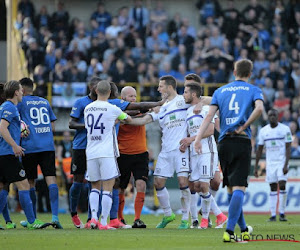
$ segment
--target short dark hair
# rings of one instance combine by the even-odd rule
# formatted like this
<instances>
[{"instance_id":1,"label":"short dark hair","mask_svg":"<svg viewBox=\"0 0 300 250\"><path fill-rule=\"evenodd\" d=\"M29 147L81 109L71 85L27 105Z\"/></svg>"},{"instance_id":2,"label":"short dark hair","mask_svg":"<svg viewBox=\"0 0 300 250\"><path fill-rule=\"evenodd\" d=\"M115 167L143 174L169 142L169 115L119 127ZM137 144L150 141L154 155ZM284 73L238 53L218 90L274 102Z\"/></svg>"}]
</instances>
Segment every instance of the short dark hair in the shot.
<instances>
[{"instance_id":1,"label":"short dark hair","mask_svg":"<svg viewBox=\"0 0 300 250\"><path fill-rule=\"evenodd\" d=\"M92 77L88 83L88 86L96 86L101 80L101 78L97 77Z\"/></svg>"},{"instance_id":2,"label":"short dark hair","mask_svg":"<svg viewBox=\"0 0 300 250\"><path fill-rule=\"evenodd\" d=\"M185 80L192 80L198 83L201 83L201 79L200 76L194 73L189 73L191 74L187 74L185 77Z\"/></svg>"},{"instance_id":3,"label":"short dark hair","mask_svg":"<svg viewBox=\"0 0 300 250\"><path fill-rule=\"evenodd\" d=\"M235 62L234 68L235 66L236 76L244 78L245 77L249 77L252 71L253 67L253 62L248 59L242 59Z\"/></svg>"},{"instance_id":4,"label":"short dark hair","mask_svg":"<svg viewBox=\"0 0 300 250\"><path fill-rule=\"evenodd\" d=\"M0 83L0 105L5 101L4 88L4 83Z\"/></svg>"},{"instance_id":5,"label":"short dark hair","mask_svg":"<svg viewBox=\"0 0 300 250\"><path fill-rule=\"evenodd\" d=\"M118 88L114 82L110 82L111 92L109 99L114 99L118 98L119 92L118 93Z\"/></svg>"},{"instance_id":6,"label":"short dark hair","mask_svg":"<svg viewBox=\"0 0 300 250\"><path fill-rule=\"evenodd\" d=\"M278 110L274 108L270 108L272 109L268 109L270 110L266 113L273 112L277 113L277 116L279 114Z\"/></svg>"},{"instance_id":7,"label":"short dark hair","mask_svg":"<svg viewBox=\"0 0 300 250\"><path fill-rule=\"evenodd\" d=\"M14 97L15 93L15 91L19 90L20 88L20 82L15 80L11 80L13 81L6 82L4 85L4 94L6 99L12 99Z\"/></svg>"},{"instance_id":8,"label":"short dark hair","mask_svg":"<svg viewBox=\"0 0 300 250\"><path fill-rule=\"evenodd\" d=\"M167 85L171 85L172 86L174 90L176 90L177 84L176 80L173 76L169 75L165 75L167 76L163 76L158 80L161 81L165 81L166 86Z\"/></svg>"},{"instance_id":9,"label":"short dark hair","mask_svg":"<svg viewBox=\"0 0 300 250\"><path fill-rule=\"evenodd\" d=\"M26 77L19 80L19 81L23 87L26 87L30 89L33 89L34 84L32 80L29 78Z\"/></svg>"},{"instance_id":10,"label":"short dark hair","mask_svg":"<svg viewBox=\"0 0 300 250\"><path fill-rule=\"evenodd\" d=\"M202 87L198 84L200 83L194 82L193 83L189 83L185 85L185 87L189 87L191 92L194 93L196 93L197 97L200 98L202 94Z\"/></svg>"}]
</instances>

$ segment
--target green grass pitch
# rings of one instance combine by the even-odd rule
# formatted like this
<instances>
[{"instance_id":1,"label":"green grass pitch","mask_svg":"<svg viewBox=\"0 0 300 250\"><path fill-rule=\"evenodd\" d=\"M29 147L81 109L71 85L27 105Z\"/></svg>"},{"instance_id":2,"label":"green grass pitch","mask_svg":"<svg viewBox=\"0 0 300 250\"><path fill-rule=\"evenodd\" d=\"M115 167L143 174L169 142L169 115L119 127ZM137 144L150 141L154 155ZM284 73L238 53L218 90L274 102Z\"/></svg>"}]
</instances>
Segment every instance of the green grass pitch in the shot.
<instances>
[{"instance_id":1,"label":"green grass pitch","mask_svg":"<svg viewBox=\"0 0 300 250\"><path fill-rule=\"evenodd\" d=\"M0 230L0 250L15 249L86 249L88 250L93 249L225 249L268 249L300 249L300 243L286 242L263 241L243 243L223 243L222 240L224 229L212 229L202 230L198 229L178 230L177 227L180 221L180 215L177 215L176 220L168 225L166 229L156 229L155 226L161 220L162 216L146 215L141 217L147 225L147 229L125 229L104 231L96 230L76 229L73 225L69 214L60 215L60 220L65 230L57 230L50 228L39 230L28 230L23 228L17 223L17 229L5 230ZM266 222L268 215L245 215L246 222L254 228L253 234L260 235L258 239L269 237L276 235L277 239L287 235L293 235L294 239L300 241L300 215L287 215L288 222L274 222L270 223ZM18 214L11 214L13 221L18 222L24 219L24 215ZM51 214L39 214L38 217L45 222L51 220ZM126 221L133 222L133 216L126 216ZM85 214L79 215L83 221L87 218ZM235 233L239 233L238 226ZM4 227L3 220L1 217L1 222Z\"/></svg>"}]
</instances>

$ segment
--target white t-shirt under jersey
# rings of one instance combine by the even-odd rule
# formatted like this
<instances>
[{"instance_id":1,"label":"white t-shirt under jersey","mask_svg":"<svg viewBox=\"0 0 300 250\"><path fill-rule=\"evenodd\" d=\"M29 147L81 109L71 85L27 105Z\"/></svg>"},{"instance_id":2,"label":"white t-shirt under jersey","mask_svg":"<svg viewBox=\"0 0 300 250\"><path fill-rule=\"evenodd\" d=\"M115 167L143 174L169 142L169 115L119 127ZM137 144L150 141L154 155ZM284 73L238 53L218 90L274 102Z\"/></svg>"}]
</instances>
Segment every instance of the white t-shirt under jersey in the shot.
<instances>
[{"instance_id":1,"label":"white t-shirt under jersey","mask_svg":"<svg viewBox=\"0 0 300 250\"><path fill-rule=\"evenodd\" d=\"M260 131L259 134L258 141L258 145L265 145L266 149L266 162L267 166L277 165L284 165L286 158L286 143L292 142L292 135L289 127L281 123L277 123L279 124L274 128L273 128L269 125L264 126Z\"/></svg>"},{"instance_id":2,"label":"white t-shirt under jersey","mask_svg":"<svg viewBox=\"0 0 300 250\"><path fill-rule=\"evenodd\" d=\"M162 147L161 152L169 152L176 149L180 148L180 140L187 137L187 133L186 116L187 110L190 106L190 104L186 104L182 95L177 95L174 99L169 102L164 103L160 109L160 113L150 113L154 121L158 120L162 131Z\"/></svg>"},{"instance_id":3,"label":"white t-shirt under jersey","mask_svg":"<svg viewBox=\"0 0 300 250\"><path fill-rule=\"evenodd\" d=\"M115 122L118 117L123 113L121 109L105 101L100 101L98 100L91 103L85 107L84 112L84 117L85 127L87 130L87 141L86 156L87 160L103 157L119 157L119 152L115 129Z\"/></svg>"},{"instance_id":4,"label":"white t-shirt under jersey","mask_svg":"<svg viewBox=\"0 0 300 250\"><path fill-rule=\"evenodd\" d=\"M201 111L200 114L195 114L193 111L195 107L196 106L191 106L187 111L187 116L186 120L188 131L190 137L196 136L203 121L207 115L208 114L209 106L205 105L206 106L203 106ZM210 136L201 140L202 148L202 153L217 153L217 148L215 140L213 135ZM190 148L192 155L196 155L197 153L194 148L194 140L190 146ZM215 123L215 120L216 116L212 119L212 123Z\"/></svg>"}]
</instances>

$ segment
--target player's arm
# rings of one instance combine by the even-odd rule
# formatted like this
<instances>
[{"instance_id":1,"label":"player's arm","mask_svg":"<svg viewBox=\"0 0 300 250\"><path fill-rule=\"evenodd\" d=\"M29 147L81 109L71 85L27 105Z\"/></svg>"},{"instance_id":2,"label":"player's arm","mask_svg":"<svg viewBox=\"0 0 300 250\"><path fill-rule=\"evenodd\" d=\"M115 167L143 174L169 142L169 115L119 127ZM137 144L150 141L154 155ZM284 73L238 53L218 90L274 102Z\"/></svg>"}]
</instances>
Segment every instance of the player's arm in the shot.
<instances>
[{"instance_id":1,"label":"player's arm","mask_svg":"<svg viewBox=\"0 0 300 250\"><path fill-rule=\"evenodd\" d=\"M25 149L18 145L17 144L11 136L10 131L9 133L8 127L10 123L6 120L5 119L1 119L0 126L0 133L4 140L11 146L16 157L22 156L26 154L24 154Z\"/></svg>"},{"instance_id":2,"label":"player's arm","mask_svg":"<svg viewBox=\"0 0 300 250\"><path fill-rule=\"evenodd\" d=\"M126 110L136 110L147 111L152 108L163 105L165 101L165 99L162 100L157 102L135 102L131 103L127 106Z\"/></svg>"},{"instance_id":3,"label":"player's arm","mask_svg":"<svg viewBox=\"0 0 300 250\"><path fill-rule=\"evenodd\" d=\"M196 105L193 111L195 114L199 114L201 111L203 106L208 105L211 103L212 97L206 96L202 96L200 102L197 104Z\"/></svg>"},{"instance_id":4,"label":"player's arm","mask_svg":"<svg viewBox=\"0 0 300 250\"><path fill-rule=\"evenodd\" d=\"M257 99L255 102L255 107L247 121L246 121L244 125L240 126L239 128L234 131L238 134L239 134L243 131L258 118L260 117L264 109L263 101L261 99Z\"/></svg>"},{"instance_id":5,"label":"player's arm","mask_svg":"<svg viewBox=\"0 0 300 250\"><path fill-rule=\"evenodd\" d=\"M290 159L291 151L291 142L287 142L285 145L286 151L286 158L283 170L283 173L286 174L288 173L288 163Z\"/></svg>"},{"instance_id":6,"label":"player's arm","mask_svg":"<svg viewBox=\"0 0 300 250\"><path fill-rule=\"evenodd\" d=\"M118 116L118 120L122 121L126 121L126 122L130 123L132 120L131 116L124 112L123 112Z\"/></svg>"},{"instance_id":7,"label":"player's arm","mask_svg":"<svg viewBox=\"0 0 300 250\"><path fill-rule=\"evenodd\" d=\"M257 150L256 153L256 160L254 169L254 173L255 177L258 177L258 164L260 159L262 155L264 145L259 145Z\"/></svg>"},{"instance_id":8,"label":"player's arm","mask_svg":"<svg viewBox=\"0 0 300 250\"><path fill-rule=\"evenodd\" d=\"M218 106L214 105L211 105L209 108L208 114L207 115L203 121L201 125L195 140L195 142L194 146L197 153L200 154L202 149L201 141L204 137L205 133L209 126L216 113L218 109Z\"/></svg>"},{"instance_id":9,"label":"player's arm","mask_svg":"<svg viewBox=\"0 0 300 250\"><path fill-rule=\"evenodd\" d=\"M72 117L71 118L69 122L69 129L85 129L85 124L83 123L79 123L78 121L79 119Z\"/></svg>"},{"instance_id":10,"label":"player's arm","mask_svg":"<svg viewBox=\"0 0 300 250\"><path fill-rule=\"evenodd\" d=\"M55 125L54 121L51 122L52 131L54 134L55 130Z\"/></svg>"},{"instance_id":11,"label":"player's arm","mask_svg":"<svg viewBox=\"0 0 300 250\"><path fill-rule=\"evenodd\" d=\"M125 110L124 112L131 116L135 116L141 113L140 112L139 110Z\"/></svg>"},{"instance_id":12,"label":"player's arm","mask_svg":"<svg viewBox=\"0 0 300 250\"><path fill-rule=\"evenodd\" d=\"M141 117L136 118L132 118L131 121L126 121L127 124L139 126L147 124L152 122L153 120L153 119L151 115L148 114L146 115L145 116L140 118Z\"/></svg>"}]
</instances>

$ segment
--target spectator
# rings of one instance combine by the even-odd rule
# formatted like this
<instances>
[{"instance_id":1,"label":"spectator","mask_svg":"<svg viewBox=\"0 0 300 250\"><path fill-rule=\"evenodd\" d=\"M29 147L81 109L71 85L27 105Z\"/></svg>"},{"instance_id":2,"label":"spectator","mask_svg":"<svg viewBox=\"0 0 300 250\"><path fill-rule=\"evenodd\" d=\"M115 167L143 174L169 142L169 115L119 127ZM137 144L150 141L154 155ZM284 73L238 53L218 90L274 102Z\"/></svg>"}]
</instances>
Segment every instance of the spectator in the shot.
<instances>
[{"instance_id":1,"label":"spectator","mask_svg":"<svg viewBox=\"0 0 300 250\"><path fill-rule=\"evenodd\" d=\"M200 14L200 20L202 24L205 24L208 17L217 18L220 16L221 12L221 8L219 4L218 0L198 0L196 6L199 10Z\"/></svg>"},{"instance_id":2,"label":"spectator","mask_svg":"<svg viewBox=\"0 0 300 250\"><path fill-rule=\"evenodd\" d=\"M59 1L57 7L57 11L53 13L52 18L52 23L51 28L52 26L52 31L56 33L60 31L60 30L64 30L67 34L69 26L69 15L68 11L66 11L64 7L65 7L63 2Z\"/></svg>"},{"instance_id":3,"label":"spectator","mask_svg":"<svg viewBox=\"0 0 300 250\"><path fill-rule=\"evenodd\" d=\"M118 21L118 17L113 17L112 20L111 25L107 27L105 31L106 37L108 39L117 38L119 32L122 32L122 28L123 27L119 26Z\"/></svg>"},{"instance_id":4,"label":"spectator","mask_svg":"<svg viewBox=\"0 0 300 250\"><path fill-rule=\"evenodd\" d=\"M147 27L149 23L149 12L147 8L142 6L142 0L135 0L134 3L134 7L131 8L129 12L129 17L134 21L134 25L135 29L138 33L141 39L143 39L145 36Z\"/></svg>"},{"instance_id":5,"label":"spectator","mask_svg":"<svg viewBox=\"0 0 300 250\"><path fill-rule=\"evenodd\" d=\"M41 97L46 97L47 93L47 84L49 80L48 77L48 75L43 65L37 65L34 70L33 79L36 84L36 87L33 94Z\"/></svg>"},{"instance_id":6,"label":"spectator","mask_svg":"<svg viewBox=\"0 0 300 250\"><path fill-rule=\"evenodd\" d=\"M152 29L157 27L157 25L161 25L164 31L166 28L168 18L168 14L166 10L164 8L161 0L156 0L156 3L155 8L152 9L150 13L151 29L152 27Z\"/></svg>"},{"instance_id":7,"label":"spectator","mask_svg":"<svg viewBox=\"0 0 300 250\"><path fill-rule=\"evenodd\" d=\"M184 44L180 44L178 47L178 53L173 57L172 62L172 69L176 71L180 70L179 69L179 65L182 64L184 65L187 70L189 66L189 58L187 58L186 53L186 48Z\"/></svg>"},{"instance_id":8,"label":"spectator","mask_svg":"<svg viewBox=\"0 0 300 250\"><path fill-rule=\"evenodd\" d=\"M253 74L256 78L259 74L260 70L265 69L269 70L268 69L270 64L265 58L265 54L264 51L258 51L257 54L257 56L255 60L254 59L253 68Z\"/></svg>"},{"instance_id":9,"label":"spectator","mask_svg":"<svg viewBox=\"0 0 300 250\"><path fill-rule=\"evenodd\" d=\"M134 25L134 21L133 20L129 15L129 10L127 6L124 6L120 8L118 15L118 25L122 27L122 29L126 34L129 30L131 28L129 27Z\"/></svg>"},{"instance_id":10,"label":"spectator","mask_svg":"<svg viewBox=\"0 0 300 250\"><path fill-rule=\"evenodd\" d=\"M191 36L187 34L187 27L183 25L180 28L180 33L179 31L175 39L176 42L179 46L179 44L183 44L185 46L186 50L186 55L188 59L192 56L194 43L194 38Z\"/></svg>"},{"instance_id":11,"label":"spectator","mask_svg":"<svg viewBox=\"0 0 300 250\"><path fill-rule=\"evenodd\" d=\"M97 11L96 11L92 14L91 18L93 21L93 19L97 21L99 25L100 31L102 31L104 34L107 27L110 26L111 22L111 17L110 13L105 10L105 7L103 3L99 2L97 6Z\"/></svg>"},{"instance_id":12,"label":"spectator","mask_svg":"<svg viewBox=\"0 0 300 250\"><path fill-rule=\"evenodd\" d=\"M67 81L67 77L64 71L64 70L63 66L59 63L56 63L55 65L55 69L53 75L53 80L51 80L55 83L62 83Z\"/></svg>"},{"instance_id":13,"label":"spectator","mask_svg":"<svg viewBox=\"0 0 300 250\"><path fill-rule=\"evenodd\" d=\"M89 80L93 77L99 76L98 75L102 72L103 68L102 64L99 62L97 58L92 58L90 64L90 65L87 70L87 81L91 81Z\"/></svg>"},{"instance_id":14,"label":"spectator","mask_svg":"<svg viewBox=\"0 0 300 250\"><path fill-rule=\"evenodd\" d=\"M169 62L165 62L163 66L163 69L159 71L159 77L161 77L165 75L170 75L174 77L176 77L176 71L171 68L171 64Z\"/></svg>"},{"instance_id":15,"label":"spectator","mask_svg":"<svg viewBox=\"0 0 300 250\"><path fill-rule=\"evenodd\" d=\"M26 53L27 63L27 68L30 73L33 73L35 67L40 64L44 64L44 54L42 50L39 47L36 41L36 39L32 38L31 37L28 41L29 48L28 49Z\"/></svg>"},{"instance_id":16,"label":"spectator","mask_svg":"<svg viewBox=\"0 0 300 250\"><path fill-rule=\"evenodd\" d=\"M291 156L294 157L298 157L300 156L299 139L297 135L297 123L295 121L291 121L289 126L292 134L291 152Z\"/></svg>"},{"instance_id":17,"label":"spectator","mask_svg":"<svg viewBox=\"0 0 300 250\"><path fill-rule=\"evenodd\" d=\"M49 14L48 13L47 9L45 5L43 5L40 10L39 14L35 17L35 22L34 20L35 26L38 30L41 27L45 27L49 28L50 26L51 18Z\"/></svg>"},{"instance_id":18,"label":"spectator","mask_svg":"<svg viewBox=\"0 0 300 250\"><path fill-rule=\"evenodd\" d=\"M271 106L273 102L275 97L275 89L273 87L273 83L271 79L272 78L266 77L265 81L265 85L263 86L262 91L264 95L266 100L270 103Z\"/></svg>"},{"instance_id":19,"label":"spectator","mask_svg":"<svg viewBox=\"0 0 300 250\"><path fill-rule=\"evenodd\" d=\"M152 35L146 38L146 50L149 55L154 51L154 45L157 44L160 50L168 49L167 48L167 47L163 40L162 40L158 37L159 33L158 32L158 28L157 30L156 28L152 30Z\"/></svg>"},{"instance_id":20,"label":"spectator","mask_svg":"<svg viewBox=\"0 0 300 250\"><path fill-rule=\"evenodd\" d=\"M278 91L278 94L274 102L274 106L273 107L278 110L279 114L280 115L278 117L280 121L282 117L285 110L289 110L290 108L290 100L288 97L287 99L283 90L279 90L281 91Z\"/></svg>"},{"instance_id":21,"label":"spectator","mask_svg":"<svg viewBox=\"0 0 300 250\"><path fill-rule=\"evenodd\" d=\"M77 48L77 49L85 55L87 55L87 52L91 45L90 42L90 38L86 36L85 30L82 27L79 31L78 29L78 37L75 37L70 43L69 49L70 51L74 50L74 49L75 43Z\"/></svg>"},{"instance_id":22,"label":"spectator","mask_svg":"<svg viewBox=\"0 0 300 250\"><path fill-rule=\"evenodd\" d=\"M182 23L182 22L181 18L180 13L176 12L174 15L174 17L168 22L167 27L167 32L169 36L173 39L175 39L177 35L177 31L179 30Z\"/></svg>"},{"instance_id":23,"label":"spectator","mask_svg":"<svg viewBox=\"0 0 300 250\"><path fill-rule=\"evenodd\" d=\"M35 9L33 3L29 0L21 0L18 4L18 12L21 12L24 17L29 17L33 22L35 14Z\"/></svg>"},{"instance_id":24,"label":"spectator","mask_svg":"<svg viewBox=\"0 0 300 250\"><path fill-rule=\"evenodd\" d=\"M266 10L261 4L257 3L257 0L250 0L250 2L245 8L242 12L242 14L243 16L250 11L255 11L257 19L260 21L261 21L265 18L263 17L267 17L267 13L268 14Z\"/></svg>"}]
</instances>

